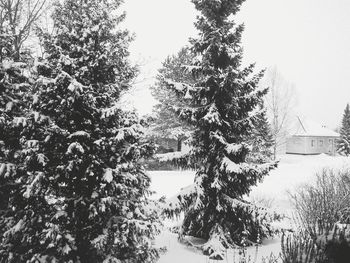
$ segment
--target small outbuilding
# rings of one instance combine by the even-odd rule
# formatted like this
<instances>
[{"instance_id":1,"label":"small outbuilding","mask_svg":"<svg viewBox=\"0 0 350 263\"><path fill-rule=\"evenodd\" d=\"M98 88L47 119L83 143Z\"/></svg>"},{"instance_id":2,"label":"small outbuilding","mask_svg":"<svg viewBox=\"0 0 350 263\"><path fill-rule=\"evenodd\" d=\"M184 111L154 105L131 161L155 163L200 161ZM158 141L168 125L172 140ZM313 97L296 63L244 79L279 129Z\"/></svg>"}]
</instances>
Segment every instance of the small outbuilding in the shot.
<instances>
[{"instance_id":1,"label":"small outbuilding","mask_svg":"<svg viewBox=\"0 0 350 263\"><path fill-rule=\"evenodd\" d=\"M313 122L297 117L297 124L295 130L291 136L287 137L286 150L286 154L298 154L309 155L325 153L326 154L335 155L336 151L336 146L335 144L340 135L336 132L323 126Z\"/></svg>"}]
</instances>

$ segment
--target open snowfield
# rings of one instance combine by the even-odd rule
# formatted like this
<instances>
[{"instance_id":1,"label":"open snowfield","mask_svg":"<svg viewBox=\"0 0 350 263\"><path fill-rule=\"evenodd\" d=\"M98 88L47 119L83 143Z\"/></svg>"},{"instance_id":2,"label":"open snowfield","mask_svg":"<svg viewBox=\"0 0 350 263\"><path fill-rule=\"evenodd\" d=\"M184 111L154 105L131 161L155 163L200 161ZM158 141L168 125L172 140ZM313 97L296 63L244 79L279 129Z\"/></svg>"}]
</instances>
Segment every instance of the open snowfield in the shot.
<instances>
[{"instance_id":1,"label":"open snowfield","mask_svg":"<svg viewBox=\"0 0 350 263\"><path fill-rule=\"evenodd\" d=\"M273 209L277 211L289 214L292 210L292 206L288 198L288 191L292 192L299 186L305 183L313 182L316 172L325 167L340 168L346 166L350 166L350 158L337 156L335 157L322 154L320 155L305 156L299 155L281 155L279 158L280 161L277 169L271 172L269 176L261 183L253 189L251 194L252 198L258 199L263 198L272 200ZM200 252L177 242L177 235L166 230L158 237L157 244L160 246L167 246L168 252L160 257L159 263L176 263L180 262L185 263L202 263L217 262L214 260L210 260ZM170 197L174 196L183 187L187 186L193 182L195 171L150 171L152 182L151 189L157 193L153 196L156 198L163 196ZM251 257L251 262L261 263L261 257L266 257L273 253L278 254L280 250L280 240L278 237L271 240L267 240L256 251L256 247L252 247L248 249L248 253ZM239 262L239 258L238 251L229 251L226 259L220 262L230 263ZM166 225L174 224L174 222L165 222Z\"/></svg>"}]
</instances>

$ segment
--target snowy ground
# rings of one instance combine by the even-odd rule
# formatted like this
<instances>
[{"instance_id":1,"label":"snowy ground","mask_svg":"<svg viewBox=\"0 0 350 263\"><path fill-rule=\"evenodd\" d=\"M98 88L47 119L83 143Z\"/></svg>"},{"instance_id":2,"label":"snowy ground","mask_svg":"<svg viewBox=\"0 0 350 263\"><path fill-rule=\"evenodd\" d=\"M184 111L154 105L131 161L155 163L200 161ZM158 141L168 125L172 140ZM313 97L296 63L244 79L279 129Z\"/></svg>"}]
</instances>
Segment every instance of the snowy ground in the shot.
<instances>
[{"instance_id":1,"label":"snowy ground","mask_svg":"<svg viewBox=\"0 0 350 263\"><path fill-rule=\"evenodd\" d=\"M280 161L278 168L271 172L269 176L261 183L252 190L251 196L256 199L266 199L273 200L272 203L274 209L281 212L290 213L292 208L288 198L288 191L292 192L299 186L304 183L313 182L315 173L324 167L337 167L348 166L350 162L349 158L341 157L334 157L322 154L320 155L307 156L295 155L283 155L279 157ZM166 230L158 237L157 244L160 246L167 246L168 252L161 256L159 263L176 263L180 262L185 263L208 263L215 262L194 249L186 246L177 242L177 235ZM193 181L195 171L151 171L152 184L151 187L153 191L156 191L155 198L163 196L170 197L174 196L183 187L190 185ZM272 253L278 254L280 250L280 240L278 237L271 240L267 240L257 250L255 246L248 249L248 253L252 262L260 263L262 257L266 257ZM229 263L239 262L239 258L238 251L229 251L226 259L220 262ZM174 222L168 221L166 225L174 224ZM201 240L195 240L200 244Z\"/></svg>"}]
</instances>

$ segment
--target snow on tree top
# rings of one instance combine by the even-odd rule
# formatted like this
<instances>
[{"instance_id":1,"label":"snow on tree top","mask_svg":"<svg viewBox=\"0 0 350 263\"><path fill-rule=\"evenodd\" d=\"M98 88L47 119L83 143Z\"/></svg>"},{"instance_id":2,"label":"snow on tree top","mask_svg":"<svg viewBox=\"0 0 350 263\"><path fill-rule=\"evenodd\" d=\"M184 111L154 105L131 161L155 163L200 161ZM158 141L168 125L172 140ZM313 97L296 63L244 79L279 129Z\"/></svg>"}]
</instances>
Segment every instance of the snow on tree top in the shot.
<instances>
[{"instance_id":1,"label":"snow on tree top","mask_svg":"<svg viewBox=\"0 0 350 263\"><path fill-rule=\"evenodd\" d=\"M63 210L58 210L54 216L54 218L59 219L61 217L66 217L67 216L67 212Z\"/></svg>"},{"instance_id":2,"label":"snow on tree top","mask_svg":"<svg viewBox=\"0 0 350 263\"><path fill-rule=\"evenodd\" d=\"M107 170L106 168L103 176L103 180L107 182L108 183L112 182L113 180L113 170L109 168L107 168Z\"/></svg>"},{"instance_id":3,"label":"snow on tree top","mask_svg":"<svg viewBox=\"0 0 350 263\"><path fill-rule=\"evenodd\" d=\"M17 126L18 126L22 125L24 128L27 124L27 119L24 117L15 117L13 120L14 125Z\"/></svg>"},{"instance_id":4,"label":"snow on tree top","mask_svg":"<svg viewBox=\"0 0 350 263\"><path fill-rule=\"evenodd\" d=\"M186 91L188 92L190 90L194 90L194 87L191 86L185 83L173 81L173 80L166 78L164 78L164 81L170 85L174 86L175 89L180 92L184 92Z\"/></svg>"},{"instance_id":5,"label":"snow on tree top","mask_svg":"<svg viewBox=\"0 0 350 263\"><path fill-rule=\"evenodd\" d=\"M77 94L81 94L83 91L83 85L74 79L70 84L68 87L68 90Z\"/></svg>"},{"instance_id":6,"label":"snow on tree top","mask_svg":"<svg viewBox=\"0 0 350 263\"><path fill-rule=\"evenodd\" d=\"M48 159L44 154L39 153L37 156L37 159L38 163L42 165L43 167L46 166Z\"/></svg>"},{"instance_id":7,"label":"snow on tree top","mask_svg":"<svg viewBox=\"0 0 350 263\"><path fill-rule=\"evenodd\" d=\"M101 114L101 118L107 118L114 115L117 111L121 109L122 105L118 103L115 103L113 106L102 110Z\"/></svg>"},{"instance_id":8,"label":"snow on tree top","mask_svg":"<svg viewBox=\"0 0 350 263\"><path fill-rule=\"evenodd\" d=\"M0 163L0 177L2 177L6 178L10 176L13 171L14 171L15 167L13 164L7 163Z\"/></svg>"},{"instance_id":9,"label":"snow on tree top","mask_svg":"<svg viewBox=\"0 0 350 263\"><path fill-rule=\"evenodd\" d=\"M234 173L241 173L242 171L242 169L240 165L230 160L229 158L225 157L224 157L222 161L221 168L222 170L226 170L227 172Z\"/></svg>"},{"instance_id":10,"label":"snow on tree top","mask_svg":"<svg viewBox=\"0 0 350 263\"><path fill-rule=\"evenodd\" d=\"M75 150L78 152L83 153L85 152L83 146L77 142L74 142L70 144L68 148L66 153L68 154L72 154L74 149Z\"/></svg>"},{"instance_id":11,"label":"snow on tree top","mask_svg":"<svg viewBox=\"0 0 350 263\"><path fill-rule=\"evenodd\" d=\"M27 67L27 64L22 62L16 62L9 60L5 60L2 62L2 66L5 70L13 68L18 69L22 69Z\"/></svg>"},{"instance_id":12,"label":"snow on tree top","mask_svg":"<svg viewBox=\"0 0 350 263\"><path fill-rule=\"evenodd\" d=\"M36 82L41 84L44 85L53 84L55 83L55 79L49 78L42 76L40 76L36 81Z\"/></svg>"},{"instance_id":13,"label":"snow on tree top","mask_svg":"<svg viewBox=\"0 0 350 263\"><path fill-rule=\"evenodd\" d=\"M185 65L182 67L184 67L186 71L191 72L196 71L194 70L198 70L202 67L195 65Z\"/></svg>"},{"instance_id":14,"label":"snow on tree top","mask_svg":"<svg viewBox=\"0 0 350 263\"><path fill-rule=\"evenodd\" d=\"M68 244L66 244L63 248L62 250L63 254L70 254L68 253L72 250Z\"/></svg>"},{"instance_id":15,"label":"snow on tree top","mask_svg":"<svg viewBox=\"0 0 350 263\"><path fill-rule=\"evenodd\" d=\"M209 109L207 113L203 118L207 123L212 124L210 123L215 123L219 125L222 123L222 119L215 104L212 104Z\"/></svg>"},{"instance_id":16,"label":"snow on tree top","mask_svg":"<svg viewBox=\"0 0 350 263\"><path fill-rule=\"evenodd\" d=\"M38 189L36 189L36 187L40 182L43 177L44 177L44 173L42 172L37 172L34 177L34 178L30 184L26 186L26 190L23 194L23 198L24 197L28 199L33 193L38 191Z\"/></svg>"},{"instance_id":17,"label":"snow on tree top","mask_svg":"<svg viewBox=\"0 0 350 263\"><path fill-rule=\"evenodd\" d=\"M239 152L245 147L247 147L247 145L243 144L239 144L234 143L230 144L227 144L226 147L226 151L230 154L238 153Z\"/></svg>"},{"instance_id":18,"label":"snow on tree top","mask_svg":"<svg viewBox=\"0 0 350 263\"><path fill-rule=\"evenodd\" d=\"M196 186L195 184L191 184L191 185L181 189L180 193L166 200L166 202L163 207L164 210L173 210L171 211L181 210L182 206L182 201L184 200L180 200L180 198L182 199L192 195L195 193L196 193Z\"/></svg>"},{"instance_id":19,"label":"snow on tree top","mask_svg":"<svg viewBox=\"0 0 350 263\"><path fill-rule=\"evenodd\" d=\"M78 131L73 133L67 138L80 137L85 137L89 138L90 136L90 134L84 131Z\"/></svg>"},{"instance_id":20,"label":"snow on tree top","mask_svg":"<svg viewBox=\"0 0 350 263\"><path fill-rule=\"evenodd\" d=\"M5 231L5 236L8 232L9 233L13 234L20 231L25 227L24 225L24 221L25 220L21 219L17 222L17 224L15 225L10 229L6 232Z\"/></svg>"}]
</instances>

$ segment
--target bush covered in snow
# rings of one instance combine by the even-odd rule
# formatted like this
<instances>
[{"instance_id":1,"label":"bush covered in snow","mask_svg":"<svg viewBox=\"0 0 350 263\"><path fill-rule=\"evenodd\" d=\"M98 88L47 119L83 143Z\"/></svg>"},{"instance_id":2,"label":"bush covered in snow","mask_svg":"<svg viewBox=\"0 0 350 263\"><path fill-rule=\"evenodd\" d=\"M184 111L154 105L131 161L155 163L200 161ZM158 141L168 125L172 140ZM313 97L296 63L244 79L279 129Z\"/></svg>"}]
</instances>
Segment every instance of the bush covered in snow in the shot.
<instances>
[{"instance_id":1,"label":"bush covered in snow","mask_svg":"<svg viewBox=\"0 0 350 263\"><path fill-rule=\"evenodd\" d=\"M294 205L300 225L304 228L314 237L320 234L327 233L332 230L336 222L349 223L350 213L350 169L345 167L341 169L324 168L316 174L316 180L314 184L309 183L302 186L294 193L290 193L291 200Z\"/></svg>"},{"instance_id":2,"label":"bush covered in snow","mask_svg":"<svg viewBox=\"0 0 350 263\"><path fill-rule=\"evenodd\" d=\"M283 263L347 263L350 257L350 233L349 224L346 228L341 225L335 225L333 229L327 233L322 234L315 237L311 235L308 231L301 229L294 233L284 233L282 237L282 247L281 258Z\"/></svg>"},{"instance_id":3,"label":"bush covered in snow","mask_svg":"<svg viewBox=\"0 0 350 263\"><path fill-rule=\"evenodd\" d=\"M316 174L316 180L315 184L306 184L300 188L297 192L291 195L292 200L297 214L296 222L300 225L300 230L294 233L288 234L284 234L282 238L282 257L283 263L347 263L350 257L350 212L350 168L337 169L325 168Z\"/></svg>"}]
</instances>

